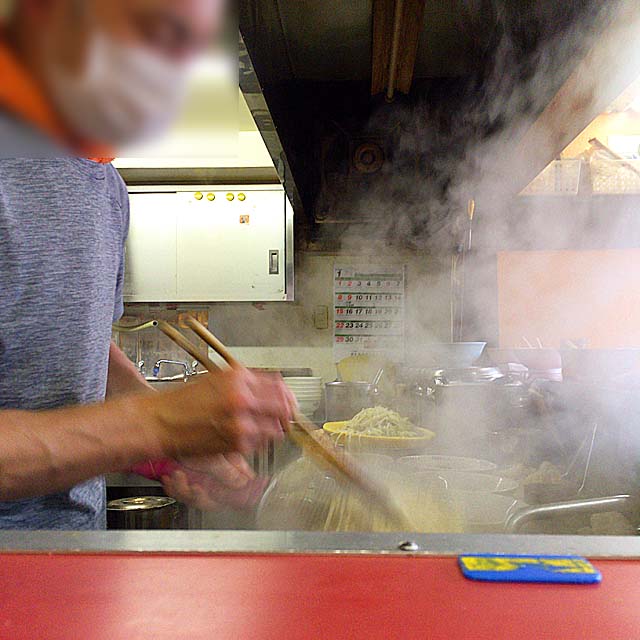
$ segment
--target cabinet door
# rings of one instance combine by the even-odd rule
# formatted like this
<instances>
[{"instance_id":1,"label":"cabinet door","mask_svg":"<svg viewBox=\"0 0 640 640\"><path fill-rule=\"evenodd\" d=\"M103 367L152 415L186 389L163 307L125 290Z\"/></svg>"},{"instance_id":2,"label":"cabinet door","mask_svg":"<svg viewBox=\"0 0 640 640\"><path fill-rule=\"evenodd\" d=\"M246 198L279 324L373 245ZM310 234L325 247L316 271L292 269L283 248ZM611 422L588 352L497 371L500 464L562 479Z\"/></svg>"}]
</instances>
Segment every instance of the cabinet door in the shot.
<instances>
[{"instance_id":1,"label":"cabinet door","mask_svg":"<svg viewBox=\"0 0 640 640\"><path fill-rule=\"evenodd\" d=\"M177 194L180 201L177 223L177 298L183 301L260 301L285 299L285 196L282 190L247 191L243 192L215 191L213 201L206 197L197 200L194 193Z\"/></svg>"},{"instance_id":2,"label":"cabinet door","mask_svg":"<svg viewBox=\"0 0 640 640\"><path fill-rule=\"evenodd\" d=\"M130 197L130 227L126 250L125 278L124 291L125 300L133 302L162 301L175 301L177 296L176 257L177 242L176 233L176 222L178 215L178 196L174 193L132 193Z\"/></svg>"}]
</instances>

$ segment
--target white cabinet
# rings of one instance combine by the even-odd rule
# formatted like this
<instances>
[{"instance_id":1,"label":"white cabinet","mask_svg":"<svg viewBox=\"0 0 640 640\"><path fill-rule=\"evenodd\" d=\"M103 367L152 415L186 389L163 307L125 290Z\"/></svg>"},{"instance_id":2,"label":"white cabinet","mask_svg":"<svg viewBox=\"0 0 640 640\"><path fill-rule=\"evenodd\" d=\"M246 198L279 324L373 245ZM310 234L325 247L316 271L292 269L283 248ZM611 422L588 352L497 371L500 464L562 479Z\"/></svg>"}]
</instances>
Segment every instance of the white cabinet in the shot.
<instances>
[{"instance_id":1,"label":"white cabinet","mask_svg":"<svg viewBox=\"0 0 640 640\"><path fill-rule=\"evenodd\" d=\"M164 192L152 192L150 188L130 191L131 223L126 255L125 300L131 302L156 302L268 301L293 299L293 210L280 185L191 187L187 190L163 187Z\"/></svg>"},{"instance_id":2,"label":"white cabinet","mask_svg":"<svg viewBox=\"0 0 640 640\"><path fill-rule=\"evenodd\" d=\"M177 292L176 283L177 219L178 215L176 194L150 194L130 194L130 221L129 234L126 249L124 296L126 301L152 301L175 300Z\"/></svg>"}]
</instances>

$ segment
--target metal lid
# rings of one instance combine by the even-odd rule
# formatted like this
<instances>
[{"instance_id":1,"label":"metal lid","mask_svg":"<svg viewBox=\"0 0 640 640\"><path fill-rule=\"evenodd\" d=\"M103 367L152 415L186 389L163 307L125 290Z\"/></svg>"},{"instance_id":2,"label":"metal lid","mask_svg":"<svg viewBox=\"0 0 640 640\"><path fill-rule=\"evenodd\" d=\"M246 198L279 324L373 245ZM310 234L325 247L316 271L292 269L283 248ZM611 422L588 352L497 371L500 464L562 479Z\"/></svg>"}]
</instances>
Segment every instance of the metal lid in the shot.
<instances>
[{"instance_id":1,"label":"metal lid","mask_svg":"<svg viewBox=\"0 0 640 640\"><path fill-rule=\"evenodd\" d=\"M373 386L371 382L363 381L333 381L325 383L325 387L330 388L337 388L348 389L369 387Z\"/></svg>"},{"instance_id":2,"label":"metal lid","mask_svg":"<svg viewBox=\"0 0 640 640\"><path fill-rule=\"evenodd\" d=\"M449 386L467 384L484 384L500 380L506 380L505 376L498 368L492 367L471 367L456 369L435 369L406 367L403 371L404 379L428 384L432 381L439 385Z\"/></svg>"},{"instance_id":3,"label":"metal lid","mask_svg":"<svg viewBox=\"0 0 640 640\"><path fill-rule=\"evenodd\" d=\"M443 369L439 370L434 373L434 379L437 384L450 386L454 385L475 384L482 384L505 378L504 374L499 369L492 367L470 367L461 369Z\"/></svg>"},{"instance_id":4,"label":"metal lid","mask_svg":"<svg viewBox=\"0 0 640 640\"><path fill-rule=\"evenodd\" d=\"M112 500L107 503L107 510L114 511L147 510L160 508L172 505L177 501L172 498L161 496L143 496L139 497L132 497Z\"/></svg>"}]
</instances>

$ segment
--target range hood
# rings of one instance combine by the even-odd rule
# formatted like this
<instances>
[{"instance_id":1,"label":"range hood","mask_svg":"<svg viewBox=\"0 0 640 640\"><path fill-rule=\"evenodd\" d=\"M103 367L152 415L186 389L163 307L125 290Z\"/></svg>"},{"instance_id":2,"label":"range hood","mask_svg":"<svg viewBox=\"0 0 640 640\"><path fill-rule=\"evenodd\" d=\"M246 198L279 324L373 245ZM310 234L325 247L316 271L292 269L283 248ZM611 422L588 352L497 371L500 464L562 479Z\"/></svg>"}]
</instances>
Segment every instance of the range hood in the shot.
<instances>
[{"instance_id":1,"label":"range hood","mask_svg":"<svg viewBox=\"0 0 640 640\"><path fill-rule=\"evenodd\" d=\"M182 116L164 138L152 144L129 150L126 156L117 158L113 163L129 183L145 183L173 181L201 183L204 176L208 178L207 182L228 182L231 177L234 181L268 183L279 181L278 174L269 152L241 91L236 89L236 96L224 98L223 102L233 102L221 108L212 108L206 112L201 105L217 105L220 101L213 87L195 85L191 91ZM236 113L228 113L230 107Z\"/></svg>"},{"instance_id":2,"label":"range hood","mask_svg":"<svg viewBox=\"0 0 640 640\"><path fill-rule=\"evenodd\" d=\"M239 57L222 58L211 54L195 67L189 79L187 97L181 116L171 130L160 140L128 150L115 160L114 164L129 185L148 185L282 184L293 205L297 210L300 201L280 140L243 41L239 35Z\"/></svg>"},{"instance_id":3,"label":"range hood","mask_svg":"<svg viewBox=\"0 0 640 640\"><path fill-rule=\"evenodd\" d=\"M389 230L384 239L405 241L404 229L412 229L410 246L448 247L457 224L465 224L467 193L460 194L475 177L479 151L503 161L509 175L525 160L535 171L522 184L514 177L504 182L500 200L513 197L554 157L544 136L533 136L526 145L516 146L528 123L559 102L554 97L576 70L587 69L578 78L597 74L582 63L610 21L618 21L616 7L621 4L638 14L638 2L607 3L600 0L562 3L544 1L510 2L395 0L347 3L331 0L321 3L310 0L242 0L239 4L239 24L299 187L312 242L326 239L341 247L346 226L375 224ZM556 129L574 127L575 113L590 103L587 96L567 93L562 117L550 118L553 143L561 138ZM621 48L602 76L616 76L626 56ZM503 153L495 153L493 143L500 136L509 143ZM537 167L539 153L544 159Z\"/></svg>"}]
</instances>

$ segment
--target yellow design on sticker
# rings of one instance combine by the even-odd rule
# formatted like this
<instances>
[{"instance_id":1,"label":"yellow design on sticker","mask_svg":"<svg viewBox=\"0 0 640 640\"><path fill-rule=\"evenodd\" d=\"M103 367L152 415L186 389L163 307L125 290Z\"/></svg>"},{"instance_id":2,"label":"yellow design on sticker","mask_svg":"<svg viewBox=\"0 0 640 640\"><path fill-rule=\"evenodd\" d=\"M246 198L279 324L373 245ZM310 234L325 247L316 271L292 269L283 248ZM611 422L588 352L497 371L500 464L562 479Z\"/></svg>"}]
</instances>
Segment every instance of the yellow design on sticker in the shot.
<instances>
[{"instance_id":1,"label":"yellow design on sticker","mask_svg":"<svg viewBox=\"0 0 640 640\"><path fill-rule=\"evenodd\" d=\"M543 564L551 569L556 573L574 573L591 574L595 573L594 567L589 563L582 560L566 559L555 559L552 558L543 560Z\"/></svg>"},{"instance_id":2,"label":"yellow design on sticker","mask_svg":"<svg viewBox=\"0 0 640 640\"><path fill-rule=\"evenodd\" d=\"M497 557L462 557L461 560L467 570L476 571L513 571L518 569L518 560L520 559Z\"/></svg>"}]
</instances>

